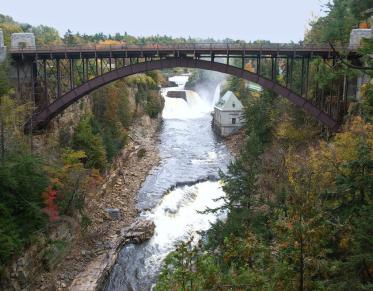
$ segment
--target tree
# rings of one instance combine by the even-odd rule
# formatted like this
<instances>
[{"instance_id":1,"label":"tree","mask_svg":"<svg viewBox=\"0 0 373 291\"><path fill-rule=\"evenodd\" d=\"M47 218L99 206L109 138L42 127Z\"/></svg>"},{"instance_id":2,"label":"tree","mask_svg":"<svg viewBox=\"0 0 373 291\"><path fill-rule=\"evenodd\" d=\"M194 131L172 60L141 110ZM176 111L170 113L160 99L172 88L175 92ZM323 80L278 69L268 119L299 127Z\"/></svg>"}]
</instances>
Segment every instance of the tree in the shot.
<instances>
[{"instance_id":1,"label":"tree","mask_svg":"<svg viewBox=\"0 0 373 291\"><path fill-rule=\"evenodd\" d=\"M73 148L77 150L83 150L87 156L87 161L86 159L85 165L90 168L96 168L101 170L105 168L106 164L106 154L101 137L98 135L93 133L91 122L92 122L92 115L84 115L81 119L74 133L73 138Z\"/></svg>"},{"instance_id":2,"label":"tree","mask_svg":"<svg viewBox=\"0 0 373 291\"><path fill-rule=\"evenodd\" d=\"M333 232L333 228L319 194L317 181L314 179L312 170L308 166L308 161L300 156L290 152L287 159L286 168L288 173L289 185L286 201L286 212L279 209L277 211L279 216L274 220L274 235L276 239L275 249L278 263L282 274L283 266L287 266L288 274L283 274L278 278L283 282L290 285L284 289L312 290L319 289L324 285L325 275L328 269L327 259L329 251L328 244L331 239ZM290 281L287 281L288 278L294 278Z\"/></svg>"},{"instance_id":3,"label":"tree","mask_svg":"<svg viewBox=\"0 0 373 291\"><path fill-rule=\"evenodd\" d=\"M373 7L373 1L371 0L350 0L349 3L349 8L351 12L351 13L357 21L365 20L367 16L365 12Z\"/></svg>"},{"instance_id":4,"label":"tree","mask_svg":"<svg viewBox=\"0 0 373 291\"><path fill-rule=\"evenodd\" d=\"M56 203L57 195L57 191L53 189L49 186L47 190L42 194L43 196L45 207L43 208L43 212L48 215L50 221L53 222L59 219L58 205Z\"/></svg>"},{"instance_id":5,"label":"tree","mask_svg":"<svg viewBox=\"0 0 373 291\"><path fill-rule=\"evenodd\" d=\"M34 27L33 26L32 31L35 35L37 44L42 46L43 45L58 44L62 42L58 31L54 28L42 25L38 26Z\"/></svg>"},{"instance_id":6,"label":"tree","mask_svg":"<svg viewBox=\"0 0 373 291\"><path fill-rule=\"evenodd\" d=\"M69 29L68 29L63 38L63 41L66 45L71 46L77 45L78 43L76 36L73 35L71 30Z\"/></svg>"},{"instance_id":7,"label":"tree","mask_svg":"<svg viewBox=\"0 0 373 291\"><path fill-rule=\"evenodd\" d=\"M351 29L356 22L356 20L350 11L350 0L335 0L332 2L330 2L325 5L327 12L326 16L318 18L316 21L311 22L311 30L305 34L305 43L324 43L330 41L335 44L343 45L349 42L349 37Z\"/></svg>"},{"instance_id":8,"label":"tree","mask_svg":"<svg viewBox=\"0 0 373 291\"><path fill-rule=\"evenodd\" d=\"M15 255L17 255L20 250L30 239L45 223L45 217L42 211L43 206L42 194L47 187L48 183L48 177L43 167L41 159L26 152L11 151L13 152L8 152L7 159L0 164L0 241L1 245L0 256L0 271L10 260Z\"/></svg>"}]
</instances>

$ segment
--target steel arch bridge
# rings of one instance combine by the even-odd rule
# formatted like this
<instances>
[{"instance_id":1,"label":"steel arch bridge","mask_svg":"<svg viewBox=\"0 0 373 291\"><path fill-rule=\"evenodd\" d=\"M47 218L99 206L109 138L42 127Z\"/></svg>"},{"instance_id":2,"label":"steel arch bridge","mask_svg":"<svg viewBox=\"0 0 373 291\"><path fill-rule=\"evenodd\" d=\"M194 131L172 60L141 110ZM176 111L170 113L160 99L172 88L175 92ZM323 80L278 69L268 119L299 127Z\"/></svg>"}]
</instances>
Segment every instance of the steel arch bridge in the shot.
<instances>
[{"instance_id":1,"label":"steel arch bridge","mask_svg":"<svg viewBox=\"0 0 373 291\"><path fill-rule=\"evenodd\" d=\"M287 99L307 112L324 125L334 131L338 129L340 119L345 110L348 87L345 76L334 85L336 89L334 93L326 96L325 92L315 85L314 96L309 96L310 71L315 70L310 66L310 61L315 58L320 58L326 63L334 64L339 56L327 46L280 44L265 45L261 44L189 44L129 46L125 45L115 46L86 46L70 47L64 46L42 47L22 49L12 49L10 53L13 61L13 78L16 82L17 93L20 98L33 100L36 110L32 117L25 126L25 131L37 132L46 128L51 120L72 104L93 91L109 83L124 77L153 70L181 67L210 70L229 74L256 83L269 90ZM354 52L350 52L350 58L359 58Z\"/></svg>"}]
</instances>

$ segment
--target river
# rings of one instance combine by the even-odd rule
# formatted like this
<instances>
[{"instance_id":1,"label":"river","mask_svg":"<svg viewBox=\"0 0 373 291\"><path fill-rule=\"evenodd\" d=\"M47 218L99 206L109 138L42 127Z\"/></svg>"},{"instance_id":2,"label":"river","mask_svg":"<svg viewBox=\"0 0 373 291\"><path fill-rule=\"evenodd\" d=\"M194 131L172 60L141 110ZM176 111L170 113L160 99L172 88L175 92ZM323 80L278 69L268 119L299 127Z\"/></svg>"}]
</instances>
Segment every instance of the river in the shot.
<instances>
[{"instance_id":1,"label":"river","mask_svg":"<svg viewBox=\"0 0 373 291\"><path fill-rule=\"evenodd\" d=\"M154 235L149 241L139 245L130 244L125 246L120 253L116 264L108 280L105 290L111 291L118 290L151 290L155 283L164 259L175 247L175 243L181 240L187 240L191 235L198 236L197 232L209 229L210 225L216 220L224 217L224 213L216 214L201 214L197 211L204 211L207 207L214 208L220 206L223 201L217 199L225 195L218 180L219 176L219 169L225 172L231 159L230 155L222 140L213 133L211 125L211 111L219 93L219 85L213 97L202 97L192 91L186 91L187 99L165 97L168 90L183 90L188 76L175 76L169 80L174 81L179 87L162 89L162 93L165 99L165 106L162 113L163 121L160 133L159 147L161 159L161 163L150 172L138 194L137 205L141 212L141 216L154 221L156 227Z\"/></svg>"}]
</instances>

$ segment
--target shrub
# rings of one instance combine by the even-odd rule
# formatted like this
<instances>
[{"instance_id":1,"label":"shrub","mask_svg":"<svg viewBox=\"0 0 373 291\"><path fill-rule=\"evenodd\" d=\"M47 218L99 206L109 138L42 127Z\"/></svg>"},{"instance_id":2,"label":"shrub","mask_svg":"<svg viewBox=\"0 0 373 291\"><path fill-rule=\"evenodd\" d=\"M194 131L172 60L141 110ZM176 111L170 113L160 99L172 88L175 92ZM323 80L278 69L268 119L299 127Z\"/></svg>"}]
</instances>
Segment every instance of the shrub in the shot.
<instances>
[{"instance_id":1,"label":"shrub","mask_svg":"<svg viewBox=\"0 0 373 291\"><path fill-rule=\"evenodd\" d=\"M46 221L46 216L42 213L43 203L42 194L47 187L48 183L48 178L46 172L44 171L42 161L37 157L27 153L9 153L8 158L0 164L0 247L0 272L13 256L17 254L26 243L28 243L36 231L40 230Z\"/></svg>"},{"instance_id":2,"label":"shrub","mask_svg":"<svg viewBox=\"0 0 373 291\"><path fill-rule=\"evenodd\" d=\"M140 148L142 149L139 149L137 153L137 157L140 159L144 157L146 153L146 150L144 148Z\"/></svg>"},{"instance_id":3,"label":"shrub","mask_svg":"<svg viewBox=\"0 0 373 291\"><path fill-rule=\"evenodd\" d=\"M86 153L87 157L86 166L90 168L96 168L101 170L105 168L107 162L106 153L103 143L102 138L97 134L93 134L92 123L92 116L87 114L88 115L83 116L74 132L73 139L73 148L77 150L82 150Z\"/></svg>"}]
</instances>

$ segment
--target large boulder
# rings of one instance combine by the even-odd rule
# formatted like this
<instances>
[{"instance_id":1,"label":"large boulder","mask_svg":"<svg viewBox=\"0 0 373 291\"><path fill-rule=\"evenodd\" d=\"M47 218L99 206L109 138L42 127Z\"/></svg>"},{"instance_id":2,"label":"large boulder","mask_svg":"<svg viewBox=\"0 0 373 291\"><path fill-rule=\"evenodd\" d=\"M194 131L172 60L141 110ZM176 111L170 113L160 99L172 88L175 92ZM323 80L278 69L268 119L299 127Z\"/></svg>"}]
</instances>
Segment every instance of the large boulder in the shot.
<instances>
[{"instance_id":1,"label":"large boulder","mask_svg":"<svg viewBox=\"0 0 373 291\"><path fill-rule=\"evenodd\" d=\"M155 225L153 221L141 219L138 219L128 227L122 229L122 235L124 239L125 240L134 243L141 243L149 239L153 236L155 228Z\"/></svg>"},{"instance_id":2,"label":"large boulder","mask_svg":"<svg viewBox=\"0 0 373 291\"><path fill-rule=\"evenodd\" d=\"M107 208L106 211L107 218L111 220L120 220L121 218L121 214L119 209L117 208Z\"/></svg>"}]
</instances>

